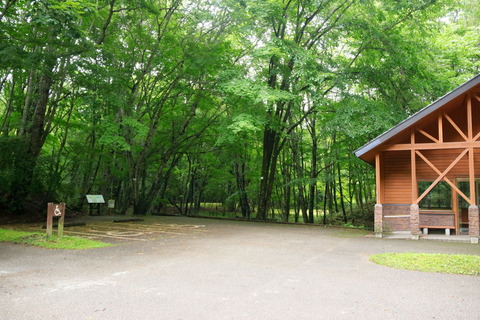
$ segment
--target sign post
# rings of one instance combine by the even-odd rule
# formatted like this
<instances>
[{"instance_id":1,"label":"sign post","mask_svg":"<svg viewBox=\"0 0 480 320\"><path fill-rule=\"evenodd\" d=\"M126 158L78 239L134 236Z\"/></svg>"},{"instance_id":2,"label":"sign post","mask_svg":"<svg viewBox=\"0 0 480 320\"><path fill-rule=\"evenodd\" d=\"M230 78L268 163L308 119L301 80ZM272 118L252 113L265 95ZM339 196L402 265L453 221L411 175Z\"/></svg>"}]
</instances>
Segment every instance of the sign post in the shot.
<instances>
[{"instance_id":1,"label":"sign post","mask_svg":"<svg viewBox=\"0 0 480 320\"><path fill-rule=\"evenodd\" d=\"M105 204L105 199L104 201L103 195L86 195L87 201L90 207L90 215L92 215L92 211L93 205L96 205L97 207L97 215L100 215L100 204Z\"/></svg>"},{"instance_id":2,"label":"sign post","mask_svg":"<svg viewBox=\"0 0 480 320\"><path fill-rule=\"evenodd\" d=\"M115 208L115 200L113 199L109 199L108 202L108 208L109 214L112 214Z\"/></svg>"},{"instance_id":3,"label":"sign post","mask_svg":"<svg viewBox=\"0 0 480 320\"><path fill-rule=\"evenodd\" d=\"M64 220L65 214L65 203L56 204L52 203L48 203L47 213L47 217L46 232L47 239L51 237L52 236L53 224L53 220L54 216L59 218L58 223L58 236L59 238L63 237Z\"/></svg>"}]
</instances>

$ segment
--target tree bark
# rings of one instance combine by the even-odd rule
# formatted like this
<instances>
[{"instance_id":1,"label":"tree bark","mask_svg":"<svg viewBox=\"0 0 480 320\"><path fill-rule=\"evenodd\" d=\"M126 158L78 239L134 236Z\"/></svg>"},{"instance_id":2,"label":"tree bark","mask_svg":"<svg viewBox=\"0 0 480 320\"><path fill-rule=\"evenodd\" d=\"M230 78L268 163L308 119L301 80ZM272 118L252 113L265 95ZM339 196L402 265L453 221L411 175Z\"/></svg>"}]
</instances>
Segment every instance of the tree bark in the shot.
<instances>
[{"instance_id":1,"label":"tree bark","mask_svg":"<svg viewBox=\"0 0 480 320\"><path fill-rule=\"evenodd\" d=\"M241 210L242 216L244 218L249 219L251 211L247 193L246 188L247 184L245 176L245 170L246 164L242 160L242 163L235 162L234 166L234 170L236 179L237 188L239 195L239 202Z\"/></svg>"},{"instance_id":2,"label":"tree bark","mask_svg":"<svg viewBox=\"0 0 480 320\"><path fill-rule=\"evenodd\" d=\"M337 166L338 178L339 187L340 199L343 217L344 223L347 223L348 219L345 207L343 191L341 175L340 162L337 162Z\"/></svg>"},{"instance_id":3,"label":"tree bark","mask_svg":"<svg viewBox=\"0 0 480 320\"><path fill-rule=\"evenodd\" d=\"M311 164L311 170L309 188L309 223L314 223L314 215L316 200L317 181L318 173L317 153L318 149L318 142L316 132L316 121L314 116L309 123L309 127L308 125L310 136L311 136L312 146L311 157L312 155Z\"/></svg>"}]
</instances>

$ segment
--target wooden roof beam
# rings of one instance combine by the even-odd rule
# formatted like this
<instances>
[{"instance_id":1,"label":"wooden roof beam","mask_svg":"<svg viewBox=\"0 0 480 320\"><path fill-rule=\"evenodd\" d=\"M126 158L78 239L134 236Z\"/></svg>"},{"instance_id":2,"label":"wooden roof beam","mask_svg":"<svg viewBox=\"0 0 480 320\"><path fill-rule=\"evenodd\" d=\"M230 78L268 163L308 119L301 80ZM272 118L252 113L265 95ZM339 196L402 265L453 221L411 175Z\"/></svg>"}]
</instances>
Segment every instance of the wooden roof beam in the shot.
<instances>
[{"instance_id":1,"label":"wooden roof beam","mask_svg":"<svg viewBox=\"0 0 480 320\"><path fill-rule=\"evenodd\" d=\"M475 141L479 140L480 136L480 132L472 139Z\"/></svg>"},{"instance_id":2,"label":"wooden roof beam","mask_svg":"<svg viewBox=\"0 0 480 320\"><path fill-rule=\"evenodd\" d=\"M473 120L472 101L472 97L471 93L468 93L467 96L467 127L468 141L472 141L473 139Z\"/></svg>"},{"instance_id":3,"label":"wooden roof beam","mask_svg":"<svg viewBox=\"0 0 480 320\"><path fill-rule=\"evenodd\" d=\"M432 136L423 130L419 129L416 130L423 135L436 143L438 143L441 141L437 139Z\"/></svg>"},{"instance_id":4,"label":"wooden roof beam","mask_svg":"<svg viewBox=\"0 0 480 320\"><path fill-rule=\"evenodd\" d=\"M473 148L480 148L480 141L473 141L467 142L454 142L432 143L417 143L413 144L409 143L405 144L398 144L386 146L380 150L384 151L396 151L419 150L426 150L449 149L463 149L472 147Z\"/></svg>"},{"instance_id":5,"label":"wooden roof beam","mask_svg":"<svg viewBox=\"0 0 480 320\"><path fill-rule=\"evenodd\" d=\"M450 123L454 128L462 137L465 141L467 141L469 140L467 136L464 133L450 117L446 114L444 114L444 116Z\"/></svg>"}]
</instances>

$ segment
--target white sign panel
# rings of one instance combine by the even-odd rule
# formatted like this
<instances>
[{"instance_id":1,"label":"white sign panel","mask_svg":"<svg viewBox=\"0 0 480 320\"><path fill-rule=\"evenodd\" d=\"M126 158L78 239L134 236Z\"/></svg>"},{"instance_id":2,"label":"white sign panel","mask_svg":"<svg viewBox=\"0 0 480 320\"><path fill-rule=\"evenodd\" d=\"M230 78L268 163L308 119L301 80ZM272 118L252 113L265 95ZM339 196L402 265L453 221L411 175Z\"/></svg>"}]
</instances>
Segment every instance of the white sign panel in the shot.
<instances>
[{"instance_id":1,"label":"white sign panel","mask_svg":"<svg viewBox=\"0 0 480 320\"><path fill-rule=\"evenodd\" d=\"M103 195L86 195L87 201L90 204L104 204L105 202Z\"/></svg>"}]
</instances>

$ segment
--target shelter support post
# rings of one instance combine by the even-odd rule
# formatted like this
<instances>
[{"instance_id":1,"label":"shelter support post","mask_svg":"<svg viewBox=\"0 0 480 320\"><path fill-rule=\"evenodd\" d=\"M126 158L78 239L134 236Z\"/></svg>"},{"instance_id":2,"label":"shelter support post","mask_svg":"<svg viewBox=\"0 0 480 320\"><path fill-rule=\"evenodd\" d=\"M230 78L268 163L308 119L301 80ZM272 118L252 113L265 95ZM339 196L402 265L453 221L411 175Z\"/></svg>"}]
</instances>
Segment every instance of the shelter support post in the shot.
<instances>
[{"instance_id":1,"label":"shelter support post","mask_svg":"<svg viewBox=\"0 0 480 320\"><path fill-rule=\"evenodd\" d=\"M375 223L374 225L375 237L380 238L384 237L383 236L383 208L382 204L377 204L375 205L374 214L374 219Z\"/></svg>"},{"instance_id":2,"label":"shelter support post","mask_svg":"<svg viewBox=\"0 0 480 320\"><path fill-rule=\"evenodd\" d=\"M480 232L480 228L479 207L476 205L470 205L468 210L469 228L469 234L471 242L472 243L479 243Z\"/></svg>"},{"instance_id":3,"label":"shelter support post","mask_svg":"<svg viewBox=\"0 0 480 320\"><path fill-rule=\"evenodd\" d=\"M383 188L383 178L382 174L383 170L382 165L382 153L379 152L376 156L375 159L375 165L376 173L375 172L376 179L376 203L379 204L383 204L384 199Z\"/></svg>"},{"instance_id":4,"label":"shelter support post","mask_svg":"<svg viewBox=\"0 0 480 320\"><path fill-rule=\"evenodd\" d=\"M414 147L410 152L411 156L411 194L412 204L410 208L410 220L411 240L419 240L420 234L420 212L418 202L418 195L417 174L416 151ZM413 127L410 136L410 141L412 145L415 145L415 131Z\"/></svg>"},{"instance_id":5,"label":"shelter support post","mask_svg":"<svg viewBox=\"0 0 480 320\"><path fill-rule=\"evenodd\" d=\"M417 204L418 192L417 176L416 151L414 147L410 152L411 162L411 198L412 204ZM415 132L412 128L411 134L410 141L411 139L411 144L414 145L415 143Z\"/></svg>"},{"instance_id":6,"label":"shelter support post","mask_svg":"<svg viewBox=\"0 0 480 320\"><path fill-rule=\"evenodd\" d=\"M376 179L376 202L374 210L374 222L375 220L374 227L375 235L378 239L383 237L383 197L384 199L383 190L383 186L382 171L383 173L382 164L382 153L379 152L375 157Z\"/></svg>"},{"instance_id":7,"label":"shelter support post","mask_svg":"<svg viewBox=\"0 0 480 320\"><path fill-rule=\"evenodd\" d=\"M410 221L411 239L414 240L419 240L420 234L420 212L419 207L417 204L413 204L410 208Z\"/></svg>"}]
</instances>

